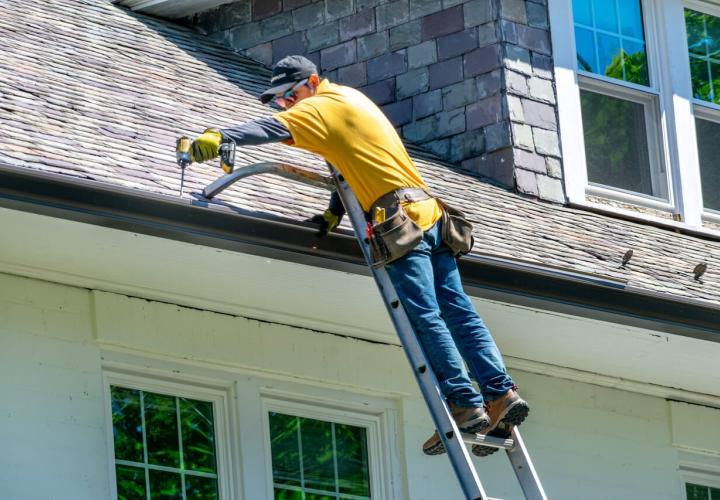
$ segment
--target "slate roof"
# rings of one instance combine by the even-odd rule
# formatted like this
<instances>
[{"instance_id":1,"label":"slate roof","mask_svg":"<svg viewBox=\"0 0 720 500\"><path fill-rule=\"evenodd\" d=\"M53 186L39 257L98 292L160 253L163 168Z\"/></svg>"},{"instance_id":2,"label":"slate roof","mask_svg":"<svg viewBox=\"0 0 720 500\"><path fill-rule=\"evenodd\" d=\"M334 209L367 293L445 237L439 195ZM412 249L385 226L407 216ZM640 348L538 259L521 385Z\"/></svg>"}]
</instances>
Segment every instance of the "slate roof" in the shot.
<instances>
[{"instance_id":1,"label":"slate roof","mask_svg":"<svg viewBox=\"0 0 720 500\"><path fill-rule=\"evenodd\" d=\"M268 80L267 69L204 38L194 32L160 20L128 12L104 0L2 0L0 10L0 163L123 186L171 197L178 197L179 172L174 159L174 141L179 134L197 135L206 126L225 126L272 113L255 99ZM625 280L635 288L720 304L720 242L525 198L458 171L420 152L414 152L414 158L431 189L452 203L465 207L477 229L475 253L494 255ZM327 192L266 175L239 183L219 197L221 201L262 216L272 215L295 220L304 219L325 208ZM238 150L238 164L262 161L285 161L326 172L323 161L314 156L280 144ZM189 167L186 178L186 197L191 197L221 173L215 163ZM710 264L702 282L694 280L692 270L702 260ZM635 254L627 269L619 268L621 257L630 248Z\"/></svg>"}]
</instances>

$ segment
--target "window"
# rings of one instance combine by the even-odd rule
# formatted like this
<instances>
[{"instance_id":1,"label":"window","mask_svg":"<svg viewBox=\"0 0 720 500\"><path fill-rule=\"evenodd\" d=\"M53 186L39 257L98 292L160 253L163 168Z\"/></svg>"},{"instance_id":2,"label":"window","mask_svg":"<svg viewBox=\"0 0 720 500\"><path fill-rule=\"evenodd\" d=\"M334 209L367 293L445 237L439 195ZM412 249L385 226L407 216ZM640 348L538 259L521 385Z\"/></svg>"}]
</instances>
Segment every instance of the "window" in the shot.
<instances>
[{"instance_id":1,"label":"window","mask_svg":"<svg viewBox=\"0 0 720 500\"><path fill-rule=\"evenodd\" d=\"M119 500L151 499L218 499L218 479L216 459L214 414L213 403L114 386L110 386L117 495Z\"/></svg>"},{"instance_id":2,"label":"window","mask_svg":"<svg viewBox=\"0 0 720 500\"><path fill-rule=\"evenodd\" d=\"M694 103L695 123L700 171L703 205L706 210L720 213L720 167L717 160L720 149L720 112L714 105L720 104L720 18L701 11L685 8L685 23L687 35L687 44Z\"/></svg>"},{"instance_id":3,"label":"window","mask_svg":"<svg viewBox=\"0 0 720 500\"><path fill-rule=\"evenodd\" d=\"M651 86L646 45L641 0L572 0L577 66L579 75L581 110L589 191L610 196L622 196L622 192L651 198L668 199L667 177L660 150L657 90Z\"/></svg>"},{"instance_id":4,"label":"window","mask_svg":"<svg viewBox=\"0 0 720 500\"><path fill-rule=\"evenodd\" d=\"M615 213L697 227L707 224L706 230L711 232L720 219L720 174L713 161L720 149L717 139L720 135L720 2L704 0L553 0L548 2L553 50L566 192L571 203Z\"/></svg>"},{"instance_id":5,"label":"window","mask_svg":"<svg viewBox=\"0 0 720 500\"><path fill-rule=\"evenodd\" d=\"M362 427L285 414L271 411L268 416L269 420L272 462L273 485L276 499L289 500L371 499L371 489L367 430Z\"/></svg>"},{"instance_id":6,"label":"window","mask_svg":"<svg viewBox=\"0 0 720 500\"><path fill-rule=\"evenodd\" d=\"M697 484L687 483L685 485L687 500L720 500L720 488L709 487Z\"/></svg>"}]
</instances>

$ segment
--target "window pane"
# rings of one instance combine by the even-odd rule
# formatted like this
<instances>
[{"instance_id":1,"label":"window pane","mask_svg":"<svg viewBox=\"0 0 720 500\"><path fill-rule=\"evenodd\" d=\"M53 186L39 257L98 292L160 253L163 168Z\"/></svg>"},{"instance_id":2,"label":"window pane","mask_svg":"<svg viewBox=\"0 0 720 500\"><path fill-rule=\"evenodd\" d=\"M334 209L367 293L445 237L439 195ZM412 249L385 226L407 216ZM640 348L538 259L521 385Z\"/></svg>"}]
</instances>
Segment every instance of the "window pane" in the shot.
<instances>
[{"instance_id":1,"label":"window pane","mask_svg":"<svg viewBox=\"0 0 720 500\"><path fill-rule=\"evenodd\" d=\"M708 487L692 484L686 483L686 488L687 500L709 500L709 494Z\"/></svg>"},{"instance_id":2,"label":"window pane","mask_svg":"<svg viewBox=\"0 0 720 500\"><path fill-rule=\"evenodd\" d=\"M642 16L640 2L621 0L618 3L620 7L620 12L621 34L627 37L633 37L641 40L644 39Z\"/></svg>"},{"instance_id":3,"label":"window pane","mask_svg":"<svg viewBox=\"0 0 720 500\"><path fill-rule=\"evenodd\" d=\"M118 459L143 463L143 453L142 427L140 397L140 391L115 387L111 387L112 411L115 458Z\"/></svg>"},{"instance_id":4,"label":"window pane","mask_svg":"<svg viewBox=\"0 0 720 500\"><path fill-rule=\"evenodd\" d=\"M598 34L597 37L598 46L599 68L602 73L608 76L622 80L625 80L623 73L621 56L620 41L619 37L603 34Z\"/></svg>"},{"instance_id":5,"label":"window pane","mask_svg":"<svg viewBox=\"0 0 720 500\"><path fill-rule=\"evenodd\" d=\"M688 36L688 49L690 56L690 65L694 98L706 101L720 103L720 18L688 9L685 9L685 16L686 28Z\"/></svg>"},{"instance_id":6,"label":"window pane","mask_svg":"<svg viewBox=\"0 0 720 500\"><path fill-rule=\"evenodd\" d=\"M272 412L269 416L270 424L271 444L271 448L273 472L273 476L275 484L288 484L297 486L301 486L300 465L299 442L298 430L299 422L298 417L279 414Z\"/></svg>"},{"instance_id":7,"label":"window pane","mask_svg":"<svg viewBox=\"0 0 720 500\"><path fill-rule=\"evenodd\" d=\"M691 57L690 61L691 65L691 75L694 97L701 100L709 101L713 101L713 88L710 79L709 64L707 60L698 58Z\"/></svg>"},{"instance_id":8,"label":"window pane","mask_svg":"<svg viewBox=\"0 0 720 500\"><path fill-rule=\"evenodd\" d=\"M218 498L217 479L194 476L185 474L186 500L214 500Z\"/></svg>"},{"instance_id":9,"label":"window pane","mask_svg":"<svg viewBox=\"0 0 720 500\"><path fill-rule=\"evenodd\" d=\"M588 176L590 182L653 196L644 111L644 105L587 91L581 90L581 104Z\"/></svg>"},{"instance_id":10,"label":"window pane","mask_svg":"<svg viewBox=\"0 0 720 500\"><path fill-rule=\"evenodd\" d=\"M310 500L330 499L334 500L346 495L361 499L370 499L370 471L367 444L367 430L361 427L321 421L308 418L298 417L271 412L269 413L275 499ZM289 485L297 486L300 491Z\"/></svg>"},{"instance_id":11,"label":"window pane","mask_svg":"<svg viewBox=\"0 0 720 500\"><path fill-rule=\"evenodd\" d=\"M304 418L300 418L300 429L302 437L302 463L305 483L305 487L316 489L335 491L335 482L332 423Z\"/></svg>"},{"instance_id":12,"label":"window pane","mask_svg":"<svg viewBox=\"0 0 720 500\"><path fill-rule=\"evenodd\" d=\"M184 398L179 399L181 415L182 438L184 466L186 470L215 473L216 469L213 414L212 403L188 400Z\"/></svg>"},{"instance_id":13,"label":"window pane","mask_svg":"<svg viewBox=\"0 0 720 500\"><path fill-rule=\"evenodd\" d=\"M116 468L116 473L118 500L127 500L146 499L145 471L141 468L118 465Z\"/></svg>"},{"instance_id":14,"label":"window pane","mask_svg":"<svg viewBox=\"0 0 720 500\"><path fill-rule=\"evenodd\" d=\"M593 0L593 7L595 23L595 28L615 33L619 33L618 24L618 13L617 13L615 0Z\"/></svg>"},{"instance_id":15,"label":"window pane","mask_svg":"<svg viewBox=\"0 0 720 500\"><path fill-rule=\"evenodd\" d=\"M302 492L293 490L287 490L275 488L275 500L303 500Z\"/></svg>"},{"instance_id":16,"label":"window pane","mask_svg":"<svg viewBox=\"0 0 720 500\"><path fill-rule=\"evenodd\" d=\"M347 425L335 424L339 489L340 493L362 496L369 496L370 492L368 475L369 469L366 445L367 441L365 429Z\"/></svg>"},{"instance_id":17,"label":"window pane","mask_svg":"<svg viewBox=\"0 0 720 500\"><path fill-rule=\"evenodd\" d=\"M649 85L643 23L640 0L622 0L618 2L614 0L575 0L573 4L573 11L578 62L578 67L583 70L642 85ZM590 24L588 5L592 5L592 14L594 25ZM594 54L597 46L597 56Z\"/></svg>"},{"instance_id":18,"label":"window pane","mask_svg":"<svg viewBox=\"0 0 720 500\"><path fill-rule=\"evenodd\" d=\"M716 488L710 488L711 500L720 500L720 489Z\"/></svg>"},{"instance_id":19,"label":"window pane","mask_svg":"<svg viewBox=\"0 0 720 500\"><path fill-rule=\"evenodd\" d=\"M577 51L578 67L582 70L597 73L596 51L593 32L583 28L576 28L576 39Z\"/></svg>"},{"instance_id":20,"label":"window pane","mask_svg":"<svg viewBox=\"0 0 720 500\"><path fill-rule=\"evenodd\" d=\"M702 119L696 119L697 140L701 174L702 191L704 207L710 209L720 211L720 164L717 160L720 156L720 124Z\"/></svg>"},{"instance_id":21,"label":"window pane","mask_svg":"<svg viewBox=\"0 0 720 500\"><path fill-rule=\"evenodd\" d=\"M180 474L161 471L149 470L150 480L150 496L152 500L182 500L182 487Z\"/></svg>"},{"instance_id":22,"label":"window pane","mask_svg":"<svg viewBox=\"0 0 720 500\"><path fill-rule=\"evenodd\" d=\"M645 45L627 40L624 40L624 52L623 67L625 74L625 80L631 82L648 85L649 83L649 76L647 64L647 60L645 50Z\"/></svg>"},{"instance_id":23,"label":"window pane","mask_svg":"<svg viewBox=\"0 0 720 500\"><path fill-rule=\"evenodd\" d=\"M593 26L592 15L592 0L573 0L573 14L575 23L583 24L587 26Z\"/></svg>"},{"instance_id":24,"label":"window pane","mask_svg":"<svg viewBox=\"0 0 720 500\"><path fill-rule=\"evenodd\" d=\"M175 397L149 393L144 394L146 436L148 451L148 462L152 464L180 468L179 440Z\"/></svg>"},{"instance_id":25,"label":"window pane","mask_svg":"<svg viewBox=\"0 0 720 500\"><path fill-rule=\"evenodd\" d=\"M705 30L704 15L698 12L687 9L685 11L685 18L688 41L689 53L701 56L707 56L707 46L705 34Z\"/></svg>"},{"instance_id":26,"label":"window pane","mask_svg":"<svg viewBox=\"0 0 720 500\"><path fill-rule=\"evenodd\" d=\"M705 30L708 54L711 57L718 58L720 49L720 18L708 15L705 15Z\"/></svg>"}]
</instances>

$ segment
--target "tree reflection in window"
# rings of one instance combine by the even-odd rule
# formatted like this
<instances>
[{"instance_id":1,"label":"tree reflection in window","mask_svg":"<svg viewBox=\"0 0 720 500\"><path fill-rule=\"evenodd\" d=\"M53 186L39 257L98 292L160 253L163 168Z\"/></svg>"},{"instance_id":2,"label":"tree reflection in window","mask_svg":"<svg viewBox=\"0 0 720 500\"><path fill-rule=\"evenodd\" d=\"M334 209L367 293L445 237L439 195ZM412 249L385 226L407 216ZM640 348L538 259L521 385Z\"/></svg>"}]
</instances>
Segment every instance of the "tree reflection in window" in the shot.
<instances>
[{"instance_id":1,"label":"tree reflection in window","mask_svg":"<svg viewBox=\"0 0 720 500\"><path fill-rule=\"evenodd\" d=\"M641 3L640 0L573 0L573 12L578 69L645 86L649 86L649 79Z\"/></svg>"},{"instance_id":2,"label":"tree reflection in window","mask_svg":"<svg viewBox=\"0 0 720 500\"><path fill-rule=\"evenodd\" d=\"M366 428L353 426L272 412L269 414L275 500L318 500L351 499L371 499Z\"/></svg>"},{"instance_id":3,"label":"tree reflection in window","mask_svg":"<svg viewBox=\"0 0 720 500\"><path fill-rule=\"evenodd\" d=\"M118 500L146 499L147 495L154 500L188 499L209 500L218 498L213 409L212 403L112 386L111 391L113 428Z\"/></svg>"},{"instance_id":4,"label":"tree reflection in window","mask_svg":"<svg viewBox=\"0 0 720 500\"><path fill-rule=\"evenodd\" d=\"M688 48L690 60L692 86L694 97L701 100L720 104L720 18L692 10L685 9L685 19L688 41Z\"/></svg>"}]
</instances>

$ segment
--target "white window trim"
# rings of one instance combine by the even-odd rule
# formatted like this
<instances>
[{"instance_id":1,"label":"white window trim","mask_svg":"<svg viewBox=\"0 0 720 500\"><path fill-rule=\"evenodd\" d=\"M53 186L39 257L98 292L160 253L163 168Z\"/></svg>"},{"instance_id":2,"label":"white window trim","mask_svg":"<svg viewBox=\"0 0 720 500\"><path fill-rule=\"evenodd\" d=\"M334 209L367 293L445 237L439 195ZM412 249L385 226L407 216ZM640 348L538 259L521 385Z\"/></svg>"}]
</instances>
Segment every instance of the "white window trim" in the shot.
<instances>
[{"instance_id":1,"label":"white window trim","mask_svg":"<svg viewBox=\"0 0 720 500\"><path fill-rule=\"evenodd\" d=\"M393 431L395 419L386 411L379 413L350 405L345 401L334 401L273 390L262 390L261 398L263 413L263 426L268 484L268 500L272 500L274 489L272 467L271 441L269 421L269 413L274 412L366 428L371 493L373 500L390 500L401 494L393 484L397 469L396 455L391 436L397 434Z\"/></svg>"},{"instance_id":2,"label":"white window trim","mask_svg":"<svg viewBox=\"0 0 720 500\"><path fill-rule=\"evenodd\" d=\"M563 152L565 187L570 204L613 214L619 213L633 218L718 236L720 232L701 229L703 214L692 96L682 0L642 0L647 53L652 89L660 92L658 100L660 119L658 123L662 140L660 149L669 175L667 205L660 207L654 201L642 203L643 197L625 197L620 190L614 196L630 203L671 211L681 216L682 222L676 222L623 209L611 208L586 200L588 181L580 102L580 85L577 65L572 8L572 0L551 0L548 2L554 57L561 145ZM598 81L605 81L605 78L592 75ZM628 87L633 85L613 82L617 85ZM649 88L644 92L653 93Z\"/></svg>"},{"instance_id":3,"label":"white window trim","mask_svg":"<svg viewBox=\"0 0 720 500\"><path fill-rule=\"evenodd\" d=\"M657 112L658 92L653 89L648 90L636 85L621 85L605 83L604 79L598 79L581 72L579 79L581 90L585 90L611 97L618 98L628 102L639 104L643 106L647 138L648 158L651 165L651 179L653 190L660 193L658 196L644 195L640 193L632 193L622 189L595 185L589 182L586 188L587 194L597 194L625 201L631 201L638 204L668 210L672 209L673 205L666 200L672 199L671 181L669 176L666 159L662 153L661 138L661 132L658 126L660 119Z\"/></svg>"},{"instance_id":4,"label":"white window trim","mask_svg":"<svg viewBox=\"0 0 720 500\"><path fill-rule=\"evenodd\" d=\"M229 426L231 418L228 412L230 407L228 403L231 399L229 387L217 386L213 387L187 379L173 378L164 379L139 370L127 371L105 370L103 372L103 383L105 392L106 434L108 449L108 461L111 490L111 500L117 500L117 480L115 470L115 460L111 398L111 385L179 397L211 402L213 406L219 500L230 500L238 498L233 479L232 454L230 447L232 433Z\"/></svg>"},{"instance_id":5,"label":"white window trim","mask_svg":"<svg viewBox=\"0 0 720 500\"><path fill-rule=\"evenodd\" d=\"M715 122L720 124L720 105L694 98L691 90L691 105L694 118L698 118ZM687 8L714 16L720 18L720 4L709 2L711 1L688 0L683 1L683 8ZM701 202L702 214L703 218L716 223L720 223L720 211L705 209ZM693 132L695 138L695 119L692 120ZM701 187L700 189L700 197L702 196ZM688 65L689 63L689 55L688 57Z\"/></svg>"},{"instance_id":6,"label":"white window trim","mask_svg":"<svg viewBox=\"0 0 720 500\"><path fill-rule=\"evenodd\" d=\"M711 471L688 466L682 463L680 467L681 491L681 495L679 498L687 498L685 486L688 483L700 485L712 488L720 488L720 475Z\"/></svg>"}]
</instances>

